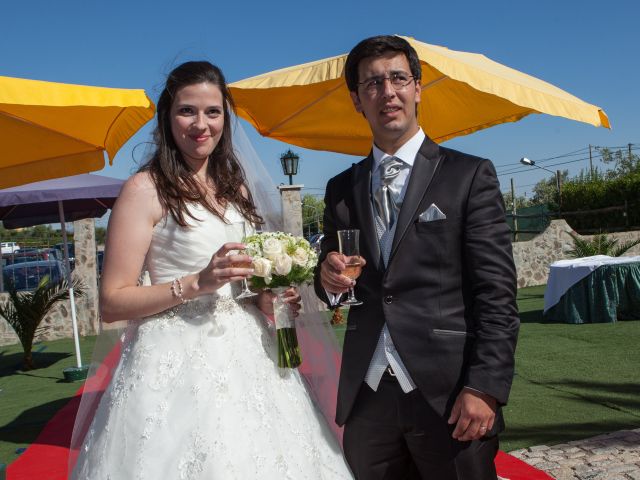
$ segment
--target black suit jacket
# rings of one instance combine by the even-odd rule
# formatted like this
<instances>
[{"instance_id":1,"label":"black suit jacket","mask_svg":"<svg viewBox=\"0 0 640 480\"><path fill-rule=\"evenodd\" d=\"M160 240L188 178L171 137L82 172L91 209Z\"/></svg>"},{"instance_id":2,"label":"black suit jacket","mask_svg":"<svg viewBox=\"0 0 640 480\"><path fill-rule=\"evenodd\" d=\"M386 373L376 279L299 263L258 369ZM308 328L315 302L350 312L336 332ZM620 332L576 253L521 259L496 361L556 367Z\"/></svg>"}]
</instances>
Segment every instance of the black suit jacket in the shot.
<instances>
[{"instance_id":1,"label":"black suit jacket","mask_svg":"<svg viewBox=\"0 0 640 480\"><path fill-rule=\"evenodd\" d=\"M336 230L352 228L360 229L360 249L367 262L356 286L356 295L364 304L350 309L345 337L338 395L336 421L340 426L346 422L371 361L382 327L386 321L395 346L417 387L432 407L443 417L448 414L461 388L467 386L493 396L501 405L507 402L514 370L514 353L519 323L516 302L516 276L511 247L510 231L506 223L504 206L495 171L490 161L441 147L426 138L416 157L401 210L387 267L382 262L375 229L370 190L373 159L371 155L330 180L326 189L323 239L320 261L331 251L338 251ZM446 219L420 223L417 217L433 203L446 215ZM319 283L319 268L316 274L316 290L321 299L327 296ZM502 419L498 417L496 429L501 429Z\"/></svg>"}]
</instances>

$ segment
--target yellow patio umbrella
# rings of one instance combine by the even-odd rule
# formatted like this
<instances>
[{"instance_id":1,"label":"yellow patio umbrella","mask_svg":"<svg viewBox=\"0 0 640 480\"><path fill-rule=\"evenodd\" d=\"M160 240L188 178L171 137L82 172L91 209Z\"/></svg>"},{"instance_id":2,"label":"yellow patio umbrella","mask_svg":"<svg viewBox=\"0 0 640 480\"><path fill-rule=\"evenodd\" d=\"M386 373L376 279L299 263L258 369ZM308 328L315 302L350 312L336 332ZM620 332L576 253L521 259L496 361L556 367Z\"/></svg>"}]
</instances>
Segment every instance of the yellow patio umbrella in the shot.
<instances>
[{"instance_id":1,"label":"yellow patio umbrella","mask_svg":"<svg viewBox=\"0 0 640 480\"><path fill-rule=\"evenodd\" d=\"M0 76L0 189L38 181L101 170L105 165L104 151L108 156L110 165L118 149L154 115L155 107L143 90L121 89L65 84Z\"/></svg>"},{"instance_id":2,"label":"yellow patio umbrella","mask_svg":"<svg viewBox=\"0 0 640 480\"><path fill-rule=\"evenodd\" d=\"M422 65L422 93L419 111L419 122L427 134L437 143L506 122L513 122L533 113L543 113L610 128L609 121L604 111L548 83L495 62L480 54L455 51L444 47L423 43L409 37L403 37L416 49ZM229 84L237 107L238 115L253 124L260 134L302 147L365 156L371 148L371 134L365 119L354 110L344 78L346 54L271 72Z\"/></svg>"}]
</instances>

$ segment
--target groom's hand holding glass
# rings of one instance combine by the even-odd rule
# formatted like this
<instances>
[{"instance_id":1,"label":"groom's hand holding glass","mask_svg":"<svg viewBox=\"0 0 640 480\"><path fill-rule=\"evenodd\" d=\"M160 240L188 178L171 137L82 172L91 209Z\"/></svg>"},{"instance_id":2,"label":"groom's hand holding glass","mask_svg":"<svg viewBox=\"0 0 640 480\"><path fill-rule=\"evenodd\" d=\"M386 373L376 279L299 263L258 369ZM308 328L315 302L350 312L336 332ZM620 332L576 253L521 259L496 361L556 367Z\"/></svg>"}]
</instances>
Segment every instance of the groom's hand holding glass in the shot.
<instances>
[{"instance_id":1,"label":"groom's hand holding glass","mask_svg":"<svg viewBox=\"0 0 640 480\"><path fill-rule=\"evenodd\" d=\"M320 275L321 282L323 287L326 291L335 295L339 295L347 293L355 286L357 277L360 273L362 269L366 264L366 260L362 257L358 255L359 263L359 269L356 276L349 276L350 272L348 265L353 263L353 257L349 257L338 252L333 251L328 253L325 259L321 264Z\"/></svg>"}]
</instances>

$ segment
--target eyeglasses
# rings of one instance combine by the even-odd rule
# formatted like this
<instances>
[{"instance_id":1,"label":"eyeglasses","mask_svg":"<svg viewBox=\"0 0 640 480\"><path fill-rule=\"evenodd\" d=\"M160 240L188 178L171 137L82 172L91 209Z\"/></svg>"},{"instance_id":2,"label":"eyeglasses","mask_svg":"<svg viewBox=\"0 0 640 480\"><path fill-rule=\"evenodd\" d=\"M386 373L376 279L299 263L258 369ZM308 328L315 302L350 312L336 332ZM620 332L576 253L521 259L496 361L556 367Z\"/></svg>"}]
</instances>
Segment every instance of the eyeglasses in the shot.
<instances>
[{"instance_id":1,"label":"eyeglasses","mask_svg":"<svg viewBox=\"0 0 640 480\"><path fill-rule=\"evenodd\" d=\"M406 87L413 81L414 77L403 73L391 73L388 77L380 76L372 77L362 82L359 82L358 85L363 85L366 92L372 94L376 93L383 88L385 80L389 80L393 88L397 91L402 90Z\"/></svg>"}]
</instances>

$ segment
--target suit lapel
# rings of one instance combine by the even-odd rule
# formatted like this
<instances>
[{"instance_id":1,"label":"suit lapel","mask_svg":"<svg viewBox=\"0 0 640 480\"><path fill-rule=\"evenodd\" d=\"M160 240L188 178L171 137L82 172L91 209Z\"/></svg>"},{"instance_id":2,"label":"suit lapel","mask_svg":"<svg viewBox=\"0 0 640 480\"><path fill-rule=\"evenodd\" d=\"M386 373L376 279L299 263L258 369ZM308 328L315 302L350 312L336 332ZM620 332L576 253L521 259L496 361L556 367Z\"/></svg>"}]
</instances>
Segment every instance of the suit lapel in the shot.
<instances>
[{"instance_id":1,"label":"suit lapel","mask_svg":"<svg viewBox=\"0 0 640 480\"><path fill-rule=\"evenodd\" d=\"M360 243L363 248L362 255L374 262L377 269L380 269L380 251L374 221L370 196L371 172L373 161L371 152L368 157L361 162L353 166L353 193L355 212L355 216L359 221L361 231L360 238ZM365 255L365 251L369 253L369 255Z\"/></svg>"},{"instance_id":2,"label":"suit lapel","mask_svg":"<svg viewBox=\"0 0 640 480\"><path fill-rule=\"evenodd\" d=\"M387 265L391 262L400 242L406 233L407 229L416 213L427 191L429 185L432 180L440 160L440 153L438 145L426 137L418 152L411 172L407 189L399 215L388 263Z\"/></svg>"}]
</instances>

